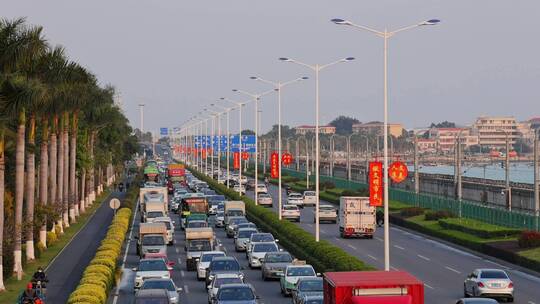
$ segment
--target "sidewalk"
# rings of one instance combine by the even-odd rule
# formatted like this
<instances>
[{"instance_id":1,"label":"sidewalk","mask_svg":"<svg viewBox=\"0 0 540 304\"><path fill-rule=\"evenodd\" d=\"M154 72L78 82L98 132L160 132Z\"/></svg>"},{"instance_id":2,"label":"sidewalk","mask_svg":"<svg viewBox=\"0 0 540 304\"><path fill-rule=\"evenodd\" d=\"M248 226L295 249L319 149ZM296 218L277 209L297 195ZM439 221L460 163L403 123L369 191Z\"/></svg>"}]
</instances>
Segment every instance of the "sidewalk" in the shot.
<instances>
[{"instance_id":1,"label":"sidewalk","mask_svg":"<svg viewBox=\"0 0 540 304\"><path fill-rule=\"evenodd\" d=\"M87 223L64 249L48 267L46 271L49 281L47 288L47 303L66 303L69 296L78 284L86 267L94 256L96 251L105 235L114 215L113 211L109 206L110 199L115 198L121 199L125 196L125 192L112 192L99 207Z\"/></svg>"}]
</instances>

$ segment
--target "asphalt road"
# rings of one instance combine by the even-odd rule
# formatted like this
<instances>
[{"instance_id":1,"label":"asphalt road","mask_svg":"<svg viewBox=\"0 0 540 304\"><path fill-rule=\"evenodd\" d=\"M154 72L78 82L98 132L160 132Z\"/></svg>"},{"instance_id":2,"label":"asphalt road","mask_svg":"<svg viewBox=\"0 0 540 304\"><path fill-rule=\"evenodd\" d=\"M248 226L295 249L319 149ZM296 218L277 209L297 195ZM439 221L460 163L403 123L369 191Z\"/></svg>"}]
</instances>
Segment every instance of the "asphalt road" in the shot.
<instances>
[{"instance_id":1,"label":"asphalt road","mask_svg":"<svg viewBox=\"0 0 540 304\"><path fill-rule=\"evenodd\" d=\"M93 216L87 223L49 266L46 271L49 281L47 288L47 303L66 303L68 298L71 293L77 286L86 267L94 256L102 240L105 236L108 228L113 216L113 211L109 206L109 200L113 198L122 198L126 194L123 192L115 192L108 196L105 202L98 208Z\"/></svg>"},{"instance_id":2,"label":"asphalt road","mask_svg":"<svg viewBox=\"0 0 540 304\"><path fill-rule=\"evenodd\" d=\"M540 277L534 276L521 271L514 265L492 259L487 259L432 239L427 238L419 234L401 229L394 225L390 231L390 261L392 270L404 270L409 272L425 283L426 304L454 303L463 296L463 282L466 276L476 268L494 268L507 270L515 286L515 303L524 304L533 304L540 303ZM322 223L320 227L320 238L330 242L378 269L384 269L383 229L379 227L373 239L343 239L339 237L338 224ZM301 222L297 224L307 231L314 233L314 207L307 207L301 210ZM270 185L268 190L273 199L273 209L277 214L278 196L278 186ZM285 190L283 190L282 203L286 202ZM253 198L253 192L248 191L248 195ZM333 204L320 200L321 204Z\"/></svg>"},{"instance_id":3,"label":"asphalt road","mask_svg":"<svg viewBox=\"0 0 540 304\"><path fill-rule=\"evenodd\" d=\"M180 229L179 221L180 219L179 215L171 213L171 217L175 223L174 245L168 246L167 253L169 260L175 262L173 273L173 280L177 286L184 290L180 293L180 304L196 304L207 303L207 290L204 281L198 281L196 277L196 272L187 272L185 263L186 255L184 251L184 246L185 240L184 231ZM235 251L233 239L228 239L223 228L215 228L213 225L213 219L211 216L209 224L213 227L216 234L217 243L221 245L224 252L229 256L235 256L243 267L246 282L252 284L256 290L256 294L260 296L260 303L272 304L283 303L290 303L292 299L283 297L280 292L279 281L263 281L261 277L261 272L257 269L251 270L248 265L245 253ZM134 302L134 272L131 270L138 265L139 258L136 254L136 241L134 237L139 228L140 220L139 212L137 212L129 245L123 269L123 273L117 296L114 291L110 297L108 303L116 303L129 304Z\"/></svg>"}]
</instances>

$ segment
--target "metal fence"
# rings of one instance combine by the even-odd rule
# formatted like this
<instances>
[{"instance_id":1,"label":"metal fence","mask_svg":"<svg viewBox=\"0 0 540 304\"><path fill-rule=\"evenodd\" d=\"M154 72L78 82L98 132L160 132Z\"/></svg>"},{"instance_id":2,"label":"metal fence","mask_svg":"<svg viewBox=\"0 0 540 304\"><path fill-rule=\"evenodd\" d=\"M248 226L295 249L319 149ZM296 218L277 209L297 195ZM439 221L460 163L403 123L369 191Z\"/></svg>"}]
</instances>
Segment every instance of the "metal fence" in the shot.
<instances>
[{"instance_id":1,"label":"metal fence","mask_svg":"<svg viewBox=\"0 0 540 304\"><path fill-rule=\"evenodd\" d=\"M455 199L426 194L417 194L413 192L399 189L389 188L389 199L397 201L413 206L416 206L433 210L448 210L455 214L463 217L477 220L492 224L516 228L540 231L539 226L539 217L532 214L516 211L511 211L464 200L460 201ZM334 183L336 187L351 190L364 189L368 186L364 183L335 177L320 175L320 182L330 181ZM282 173L302 179L306 178L305 173L283 168ZM314 182L315 176L310 174L310 183Z\"/></svg>"}]
</instances>

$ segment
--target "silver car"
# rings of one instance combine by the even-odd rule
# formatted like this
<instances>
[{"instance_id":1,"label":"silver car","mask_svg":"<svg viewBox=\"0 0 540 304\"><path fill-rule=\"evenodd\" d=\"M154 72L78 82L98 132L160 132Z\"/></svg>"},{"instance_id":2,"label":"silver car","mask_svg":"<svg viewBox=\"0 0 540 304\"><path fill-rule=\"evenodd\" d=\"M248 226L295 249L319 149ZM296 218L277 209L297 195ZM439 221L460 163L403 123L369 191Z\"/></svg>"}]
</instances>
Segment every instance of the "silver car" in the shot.
<instances>
[{"instance_id":1,"label":"silver car","mask_svg":"<svg viewBox=\"0 0 540 304\"><path fill-rule=\"evenodd\" d=\"M279 252L279 248L275 242L268 242L266 243L258 243L253 245L251 249L248 253L248 259L249 267L252 268L261 267L263 261L266 254L270 252Z\"/></svg>"},{"instance_id":2,"label":"silver car","mask_svg":"<svg viewBox=\"0 0 540 304\"><path fill-rule=\"evenodd\" d=\"M235 273L218 273L212 282L207 288L208 288L208 301L210 304L214 300L219 289L221 285L226 284L239 284L244 283L243 279L239 274Z\"/></svg>"},{"instance_id":3,"label":"silver car","mask_svg":"<svg viewBox=\"0 0 540 304\"><path fill-rule=\"evenodd\" d=\"M272 207L273 203L272 198L269 194L265 193L259 193L258 196L257 201L258 205L268 207Z\"/></svg>"},{"instance_id":4,"label":"silver car","mask_svg":"<svg viewBox=\"0 0 540 304\"><path fill-rule=\"evenodd\" d=\"M514 296L514 287L513 283L505 271L498 269L477 269L468 275L464 282L464 296L496 298L505 298L508 302L513 302Z\"/></svg>"},{"instance_id":5,"label":"silver car","mask_svg":"<svg viewBox=\"0 0 540 304\"><path fill-rule=\"evenodd\" d=\"M141 288L141 290L150 289L163 289L167 290L169 298L170 303L175 304L179 303L179 297L178 293L182 290L181 288L177 288L172 279L147 279L149 280L145 280Z\"/></svg>"},{"instance_id":6,"label":"silver car","mask_svg":"<svg viewBox=\"0 0 540 304\"><path fill-rule=\"evenodd\" d=\"M257 233L257 229L251 228L240 228L235 236L235 250L238 251L245 251L246 249L246 245L250 238L252 234Z\"/></svg>"},{"instance_id":7,"label":"silver car","mask_svg":"<svg viewBox=\"0 0 540 304\"><path fill-rule=\"evenodd\" d=\"M222 257L226 256L224 252L220 251L209 251L201 253L201 254L200 258L197 263L197 279L200 280L204 280L206 277L206 269L208 268L211 261L214 257Z\"/></svg>"},{"instance_id":8,"label":"silver car","mask_svg":"<svg viewBox=\"0 0 540 304\"><path fill-rule=\"evenodd\" d=\"M274 279L278 279L282 276L284 271L286 267L292 263L293 257L287 252L273 252L271 253L267 253L263 259L263 263L261 267L261 273L262 279L266 281L266 280L270 278Z\"/></svg>"},{"instance_id":9,"label":"silver car","mask_svg":"<svg viewBox=\"0 0 540 304\"><path fill-rule=\"evenodd\" d=\"M320 222L325 221L334 222L332 223L337 223L337 211L335 207L330 205L320 205L319 208L319 220ZM315 216L314 218L314 222L316 222Z\"/></svg>"},{"instance_id":10,"label":"silver car","mask_svg":"<svg viewBox=\"0 0 540 304\"><path fill-rule=\"evenodd\" d=\"M222 211L218 211L215 217L215 227L224 227L224 212Z\"/></svg>"},{"instance_id":11,"label":"silver car","mask_svg":"<svg viewBox=\"0 0 540 304\"><path fill-rule=\"evenodd\" d=\"M464 298L457 301L456 304L498 304L499 302L493 299L483 298Z\"/></svg>"}]
</instances>

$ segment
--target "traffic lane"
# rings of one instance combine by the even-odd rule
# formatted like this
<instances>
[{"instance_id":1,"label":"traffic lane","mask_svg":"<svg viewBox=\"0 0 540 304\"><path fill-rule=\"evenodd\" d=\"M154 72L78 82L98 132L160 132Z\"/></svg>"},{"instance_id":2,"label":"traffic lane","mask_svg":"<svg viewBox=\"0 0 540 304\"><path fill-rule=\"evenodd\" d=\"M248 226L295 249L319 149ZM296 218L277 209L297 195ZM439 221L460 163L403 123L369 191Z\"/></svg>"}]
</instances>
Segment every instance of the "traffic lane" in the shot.
<instances>
[{"instance_id":1,"label":"traffic lane","mask_svg":"<svg viewBox=\"0 0 540 304\"><path fill-rule=\"evenodd\" d=\"M462 285L466 275L476 268L506 268L515 284L516 288L516 298L520 298L527 303L534 303L535 299L539 299L540 295L533 286L537 286L540 282L538 278L513 269L509 266L505 266L493 261L481 258L472 254L400 229L393 228L390 235L392 243L391 254L392 269L403 269L410 272L426 283L426 295L429 299L432 293L439 301L442 297L452 300L462 296ZM378 229L375 237L376 243L372 240L342 239L339 236L338 224L321 224L321 238L329 241L376 267L382 269L384 265L383 256L383 229ZM314 215L314 208L303 208L300 226L311 233L315 230L313 223ZM277 212L277 204L278 190L276 186L270 185L269 192L275 201L273 210ZM287 201L283 190L283 204ZM358 247L357 241L362 241L362 245ZM252 191L247 194L253 196ZM324 201L320 203L329 203Z\"/></svg>"}]
</instances>

